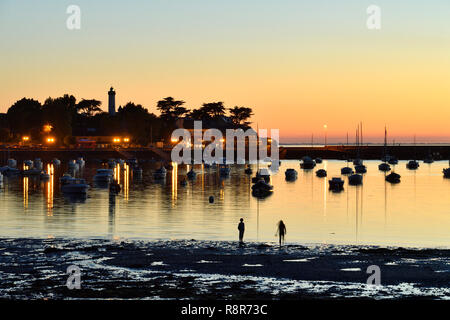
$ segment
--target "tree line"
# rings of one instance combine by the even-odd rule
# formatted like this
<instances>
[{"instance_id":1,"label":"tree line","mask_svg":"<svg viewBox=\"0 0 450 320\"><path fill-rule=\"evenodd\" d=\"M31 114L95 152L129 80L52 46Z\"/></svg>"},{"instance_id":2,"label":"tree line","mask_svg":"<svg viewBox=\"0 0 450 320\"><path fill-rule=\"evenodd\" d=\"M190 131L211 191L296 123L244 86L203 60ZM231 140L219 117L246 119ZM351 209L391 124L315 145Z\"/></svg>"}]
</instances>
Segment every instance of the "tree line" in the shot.
<instances>
[{"instance_id":1,"label":"tree line","mask_svg":"<svg viewBox=\"0 0 450 320\"><path fill-rule=\"evenodd\" d=\"M206 126L213 123L221 127L246 129L252 124L249 120L253 114L252 108L236 106L232 108L226 108L223 102L215 102L205 103L197 108L189 109L185 107L185 101L167 97L157 102L156 108L160 114L156 115L140 104L129 102L119 107L115 115L111 115L101 109L101 101L93 99L83 99L79 101L72 95L67 94L56 98L47 98L43 104L36 100L28 98L23 98L15 102L8 110L6 114L0 114L0 142L19 142L23 136L29 136L32 142L40 143L48 133L44 129L46 125L51 125L51 135L55 137L58 144L70 145L76 143L75 136L116 135L128 135L134 144L147 145L151 142L160 141L168 141L173 130L176 126L177 120L182 119L201 120L206 122Z\"/></svg>"}]
</instances>

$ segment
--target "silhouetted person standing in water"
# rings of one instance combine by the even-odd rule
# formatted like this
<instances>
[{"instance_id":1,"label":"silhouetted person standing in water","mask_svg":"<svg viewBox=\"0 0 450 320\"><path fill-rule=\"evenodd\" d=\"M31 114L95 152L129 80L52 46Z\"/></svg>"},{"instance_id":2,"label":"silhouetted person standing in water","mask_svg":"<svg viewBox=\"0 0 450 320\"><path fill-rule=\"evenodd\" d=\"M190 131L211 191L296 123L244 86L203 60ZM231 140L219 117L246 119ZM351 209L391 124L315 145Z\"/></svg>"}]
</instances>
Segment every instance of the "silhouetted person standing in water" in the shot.
<instances>
[{"instance_id":1,"label":"silhouetted person standing in water","mask_svg":"<svg viewBox=\"0 0 450 320\"><path fill-rule=\"evenodd\" d=\"M287 232L286 229L286 227L283 221L281 219L278 224L278 228L277 233L279 236L279 243L281 247L282 241L284 245L284 237Z\"/></svg>"},{"instance_id":2,"label":"silhouetted person standing in water","mask_svg":"<svg viewBox=\"0 0 450 320\"><path fill-rule=\"evenodd\" d=\"M240 222L238 225L239 235L239 243L242 244L243 244L243 240L245 228L245 225L243 221L243 217L242 219L241 217Z\"/></svg>"}]
</instances>

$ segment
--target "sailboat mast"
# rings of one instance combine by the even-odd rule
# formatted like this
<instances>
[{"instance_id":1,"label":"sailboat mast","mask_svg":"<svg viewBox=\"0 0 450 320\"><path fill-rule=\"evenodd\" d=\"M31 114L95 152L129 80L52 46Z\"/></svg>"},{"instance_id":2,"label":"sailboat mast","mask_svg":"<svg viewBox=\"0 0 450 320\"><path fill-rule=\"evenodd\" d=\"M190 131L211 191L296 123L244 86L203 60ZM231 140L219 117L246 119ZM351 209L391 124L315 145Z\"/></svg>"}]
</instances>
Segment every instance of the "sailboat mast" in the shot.
<instances>
[{"instance_id":1,"label":"sailboat mast","mask_svg":"<svg viewBox=\"0 0 450 320\"><path fill-rule=\"evenodd\" d=\"M259 171L259 126L257 122L257 175Z\"/></svg>"},{"instance_id":2,"label":"sailboat mast","mask_svg":"<svg viewBox=\"0 0 450 320\"><path fill-rule=\"evenodd\" d=\"M360 124L360 135L361 147L363 144L363 130L362 121Z\"/></svg>"}]
</instances>

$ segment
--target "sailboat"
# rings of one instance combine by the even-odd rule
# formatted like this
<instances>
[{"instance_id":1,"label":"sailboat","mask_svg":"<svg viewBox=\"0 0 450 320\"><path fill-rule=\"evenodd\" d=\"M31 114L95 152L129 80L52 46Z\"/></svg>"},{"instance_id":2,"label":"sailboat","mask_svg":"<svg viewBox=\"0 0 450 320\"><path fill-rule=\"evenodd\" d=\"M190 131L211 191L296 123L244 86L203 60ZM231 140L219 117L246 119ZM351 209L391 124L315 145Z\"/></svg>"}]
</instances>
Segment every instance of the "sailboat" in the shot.
<instances>
[{"instance_id":1,"label":"sailboat","mask_svg":"<svg viewBox=\"0 0 450 320\"><path fill-rule=\"evenodd\" d=\"M362 123L360 123L360 128L357 129L356 139L357 141L357 157L358 158L354 159L353 163L355 167L355 172L359 174L366 173L367 171L367 169L365 165L363 165L363 161L360 158L360 143L362 146Z\"/></svg>"},{"instance_id":2,"label":"sailboat","mask_svg":"<svg viewBox=\"0 0 450 320\"><path fill-rule=\"evenodd\" d=\"M270 176L269 172L267 168L259 169L259 128L257 125L257 170L256 177L252 178L252 182L255 184L251 187L252 189L252 196L259 198L264 198L271 195L273 191L273 186L269 184L270 180Z\"/></svg>"},{"instance_id":3,"label":"sailboat","mask_svg":"<svg viewBox=\"0 0 450 320\"><path fill-rule=\"evenodd\" d=\"M414 160L410 160L406 165L407 169L411 170L415 170L418 169L419 165L419 164L416 160L416 135L414 135Z\"/></svg>"},{"instance_id":4,"label":"sailboat","mask_svg":"<svg viewBox=\"0 0 450 320\"><path fill-rule=\"evenodd\" d=\"M354 172L352 168L350 168L348 164L349 164L348 146L348 132L347 134L347 150L346 154L347 162L347 166L342 168L341 169L341 173L342 175L346 175L353 174Z\"/></svg>"},{"instance_id":5,"label":"sailboat","mask_svg":"<svg viewBox=\"0 0 450 320\"><path fill-rule=\"evenodd\" d=\"M391 166L386 162L389 161L389 157L387 154L387 130L385 125L385 131L384 146L384 150L382 159L383 163L378 166L379 170L382 171L386 172L391 170Z\"/></svg>"}]
</instances>

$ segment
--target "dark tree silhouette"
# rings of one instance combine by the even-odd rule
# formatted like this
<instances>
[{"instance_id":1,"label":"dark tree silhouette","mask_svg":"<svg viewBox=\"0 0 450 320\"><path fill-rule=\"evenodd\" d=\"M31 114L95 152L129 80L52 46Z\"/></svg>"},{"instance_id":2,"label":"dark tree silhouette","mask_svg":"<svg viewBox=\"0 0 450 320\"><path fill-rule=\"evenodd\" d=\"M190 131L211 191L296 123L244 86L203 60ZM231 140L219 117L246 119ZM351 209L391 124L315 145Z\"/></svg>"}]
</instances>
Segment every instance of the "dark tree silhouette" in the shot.
<instances>
[{"instance_id":1,"label":"dark tree silhouette","mask_svg":"<svg viewBox=\"0 0 450 320\"><path fill-rule=\"evenodd\" d=\"M211 118L215 119L217 118L225 115L225 106L224 108L223 102L214 102L210 103L204 103L200 109Z\"/></svg>"},{"instance_id":2,"label":"dark tree silhouette","mask_svg":"<svg viewBox=\"0 0 450 320\"><path fill-rule=\"evenodd\" d=\"M157 102L157 108L161 113L159 117L151 113L141 105L130 102L123 106L119 107L117 114L112 116L100 109L101 102L94 99L83 99L77 103L76 97L66 94L60 97L54 98L49 97L42 106L39 101L24 98L14 103L0 119L0 140L20 140L23 135L29 135L36 141L45 137L49 134L55 137L58 144L73 144L72 126L76 135L88 135L95 132L101 135L124 135L128 134L134 143L145 145L152 141L157 141L161 139L169 139L173 130L183 122L176 121L185 117L197 120L209 120L208 125L223 128L230 128L230 121L224 117L226 109L223 102L217 102L205 103L198 109L189 110L183 106L186 102L167 97ZM228 109L233 126L249 126L248 119L253 115L252 108L240 107L236 107ZM46 124L52 125L52 129L49 133L43 130Z\"/></svg>"},{"instance_id":3,"label":"dark tree silhouette","mask_svg":"<svg viewBox=\"0 0 450 320\"><path fill-rule=\"evenodd\" d=\"M77 111L84 115L88 117L91 117L96 113L102 112L102 109L100 107L101 103L102 102L94 99L89 100L87 99L82 99L76 106Z\"/></svg>"},{"instance_id":4,"label":"dark tree silhouette","mask_svg":"<svg viewBox=\"0 0 450 320\"><path fill-rule=\"evenodd\" d=\"M209 115L204 108L200 108L198 109L194 109L187 115L191 118L195 120L204 120L209 119Z\"/></svg>"},{"instance_id":5,"label":"dark tree silhouette","mask_svg":"<svg viewBox=\"0 0 450 320\"><path fill-rule=\"evenodd\" d=\"M236 106L233 108L229 108L230 117L233 123L234 124L238 126L242 125L243 126L248 126L251 122L246 121L253 115L253 112L251 108L245 107L240 107Z\"/></svg>"},{"instance_id":6,"label":"dark tree silhouette","mask_svg":"<svg viewBox=\"0 0 450 320\"><path fill-rule=\"evenodd\" d=\"M175 100L175 99L171 97L167 97L162 100L158 101L157 105L157 109L160 111L161 115L161 119L168 121L173 121L180 117L188 112L188 110L181 106L185 103L185 102L181 100Z\"/></svg>"},{"instance_id":7,"label":"dark tree silhouette","mask_svg":"<svg viewBox=\"0 0 450 320\"><path fill-rule=\"evenodd\" d=\"M42 107L40 102L32 99L24 98L14 103L7 111L7 116L11 132L11 133L17 137L27 134L31 134L32 129L36 127L40 127L42 124Z\"/></svg>"},{"instance_id":8,"label":"dark tree silhouette","mask_svg":"<svg viewBox=\"0 0 450 320\"><path fill-rule=\"evenodd\" d=\"M65 94L64 96L60 97L54 99L50 97L46 100L43 106L43 122L49 124L53 127L52 131L52 135L56 136L57 140L61 143L64 142L65 136L72 136L72 120L76 114L76 99L74 96Z\"/></svg>"},{"instance_id":9,"label":"dark tree silhouette","mask_svg":"<svg viewBox=\"0 0 450 320\"><path fill-rule=\"evenodd\" d=\"M138 103L137 105L132 102L128 102L124 107L119 108L117 116L121 124L123 131L126 131L133 138L133 142L145 145L149 143L154 131L155 135L160 127L156 122L158 121L156 116L153 114L148 112L148 110Z\"/></svg>"}]
</instances>

